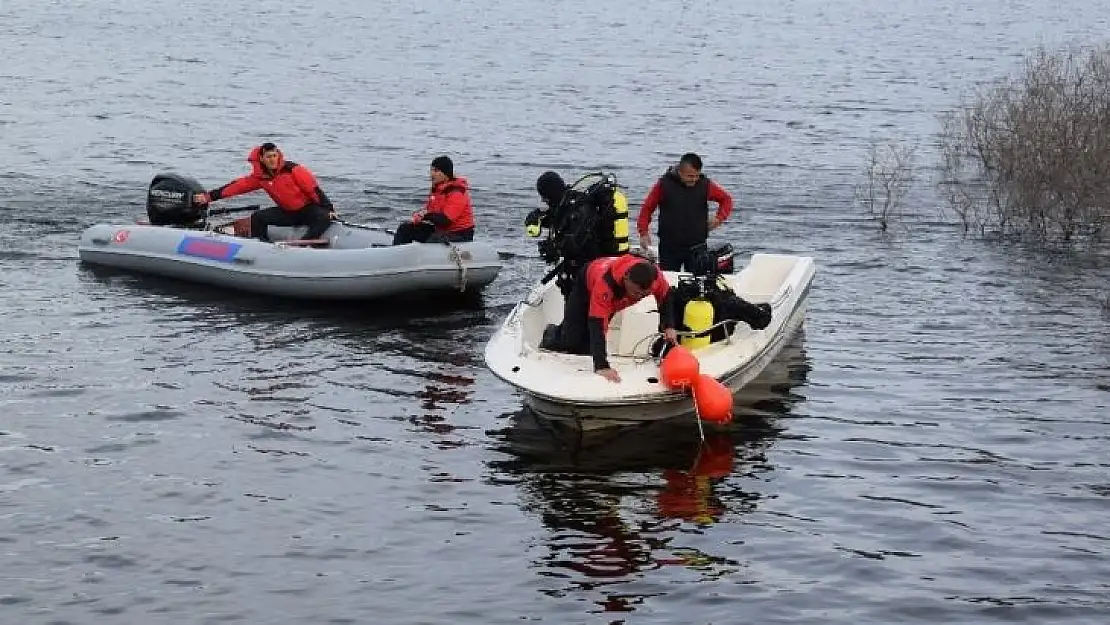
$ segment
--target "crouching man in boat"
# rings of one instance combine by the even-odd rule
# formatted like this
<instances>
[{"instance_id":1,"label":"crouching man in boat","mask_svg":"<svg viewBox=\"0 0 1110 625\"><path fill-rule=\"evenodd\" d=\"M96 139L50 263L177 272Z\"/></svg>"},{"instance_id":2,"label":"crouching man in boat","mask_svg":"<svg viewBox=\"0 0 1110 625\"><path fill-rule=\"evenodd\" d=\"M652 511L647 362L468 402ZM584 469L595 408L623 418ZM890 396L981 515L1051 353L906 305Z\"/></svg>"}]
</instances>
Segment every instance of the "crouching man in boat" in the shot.
<instances>
[{"instance_id":1,"label":"crouching man in boat","mask_svg":"<svg viewBox=\"0 0 1110 625\"><path fill-rule=\"evenodd\" d=\"M312 172L304 166L284 159L283 152L273 143L267 142L253 149L246 160L253 166L251 173L212 191L196 195L193 200L201 205L263 189L278 206L253 211L250 217L250 236L269 242L267 226L308 226L304 239L320 239L329 227L334 213L334 208L329 198L324 194Z\"/></svg>"},{"instance_id":2,"label":"crouching man in boat","mask_svg":"<svg viewBox=\"0 0 1110 625\"><path fill-rule=\"evenodd\" d=\"M620 256L599 258L586 265L573 287L565 304L562 324L547 326L540 348L564 353L592 355L595 371L612 382L620 382L620 376L608 363L606 337L609 322L616 313L635 304L650 294L654 296L658 305L661 329L667 342L675 343L677 336L670 300L671 287L664 275L653 262L636 254L625 254Z\"/></svg>"},{"instance_id":3,"label":"crouching man in boat","mask_svg":"<svg viewBox=\"0 0 1110 625\"><path fill-rule=\"evenodd\" d=\"M414 214L411 221L400 224L394 236L393 245L400 245L415 242L473 242L475 224L468 179L454 176L452 160L446 156L439 156L432 160L429 174L431 182L430 194L422 210Z\"/></svg>"}]
</instances>

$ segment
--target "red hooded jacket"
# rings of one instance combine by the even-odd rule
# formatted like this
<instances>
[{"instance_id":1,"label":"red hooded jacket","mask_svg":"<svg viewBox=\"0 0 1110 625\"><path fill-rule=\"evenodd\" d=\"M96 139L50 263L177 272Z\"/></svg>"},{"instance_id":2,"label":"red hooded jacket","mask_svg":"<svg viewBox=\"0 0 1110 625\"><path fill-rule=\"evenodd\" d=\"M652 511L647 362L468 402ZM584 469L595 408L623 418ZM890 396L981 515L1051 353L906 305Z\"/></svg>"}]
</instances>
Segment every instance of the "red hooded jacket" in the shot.
<instances>
[{"instance_id":1,"label":"red hooded jacket","mask_svg":"<svg viewBox=\"0 0 1110 625\"><path fill-rule=\"evenodd\" d=\"M586 287L590 295L588 316L601 322L602 333L607 331L609 321L616 313L637 303L639 299L634 299L623 289L622 282L631 267L642 262L650 262L635 254L627 254L616 257L605 257L592 261L588 266L585 273ZM666 304L670 286L664 275L660 270L650 288L650 294L654 296L661 308ZM670 320L661 314L661 321L666 323Z\"/></svg>"},{"instance_id":2,"label":"red hooded jacket","mask_svg":"<svg viewBox=\"0 0 1110 625\"><path fill-rule=\"evenodd\" d=\"M273 175L267 173L261 162L261 145L251 151L247 159L252 167L252 172L208 193L211 201L224 199L251 192L260 189L265 190L274 202L283 210L292 212L298 211L311 204L317 204L327 209L333 208L330 201L320 188L316 179L310 170L304 166L293 162L285 161L282 152L278 150L278 162L276 170Z\"/></svg>"},{"instance_id":3,"label":"red hooded jacket","mask_svg":"<svg viewBox=\"0 0 1110 625\"><path fill-rule=\"evenodd\" d=\"M632 266L648 261L641 256L633 254L626 254L615 257L603 257L590 262L584 273L585 288L590 296L586 323L590 339L590 350L593 358L595 370L609 368L605 340L610 320L616 313L637 303L640 299L633 299L624 288L623 280ZM658 271L649 291L657 301L661 328L674 328L673 315L669 299L670 285L662 271Z\"/></svg>"},{"instance_id":4,"label":"red hooded jacket","mask_svg":"<svg viewBox=\"0 0 1110 625\"><path fill-rule=\"evenodd\" d=\"M465 177L457 177L443 181L433 187L422 211L416 214L414 221L426 221L435 225L437 231L449 233L458 232L473 228L475 224L473 211L468 182Z\"/></svg>"}]
</instances>

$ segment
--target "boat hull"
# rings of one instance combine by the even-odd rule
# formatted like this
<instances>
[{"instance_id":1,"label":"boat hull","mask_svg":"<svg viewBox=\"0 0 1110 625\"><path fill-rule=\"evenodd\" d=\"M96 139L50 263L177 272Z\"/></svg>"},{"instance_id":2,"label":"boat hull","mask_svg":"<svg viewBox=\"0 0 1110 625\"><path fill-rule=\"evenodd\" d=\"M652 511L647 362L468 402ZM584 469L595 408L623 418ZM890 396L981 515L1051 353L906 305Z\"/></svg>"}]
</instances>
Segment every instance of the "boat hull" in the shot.
<instances>
[{"instance_id":1,"label":"boat hull","mask_svg":"<svg viewBox=\"0 0 1110 625\"><path fill-rule=\"evenodd\" d=\"M201 283L246 292L291 298L334 300L364 300L423 292L445 291L468 292L480 290L495 280L502 266L495 249L485 242L391 245L387 235L334 224L325 235L333 245L320 249L259 241L213 232L153 226L98 224L83 231L78 248L80 260L89 264ZM296 238L298 231L289 228L285 238Z\"/></svg>"},{"instance_id":2,"label":"boat hull","mask_svg":"<svg viewBox=\"0 0 1110 625\"><path fill-rule=\"evenodd\" d=\"M679 394L649 402L630 404L618 401L592 404L573 404L523 391L524 403L538 414L546 418L572 422L583 429L623 426L695 416L695 408L690 394ZM804 303L795 312L783 333L779 334L761 355L720 380L735 394L740 392L763 372L765 368L780 355L784 346L803 330L806 307ZM707 427L715 427L706 422Z\"/></svg>"}]
</instances>

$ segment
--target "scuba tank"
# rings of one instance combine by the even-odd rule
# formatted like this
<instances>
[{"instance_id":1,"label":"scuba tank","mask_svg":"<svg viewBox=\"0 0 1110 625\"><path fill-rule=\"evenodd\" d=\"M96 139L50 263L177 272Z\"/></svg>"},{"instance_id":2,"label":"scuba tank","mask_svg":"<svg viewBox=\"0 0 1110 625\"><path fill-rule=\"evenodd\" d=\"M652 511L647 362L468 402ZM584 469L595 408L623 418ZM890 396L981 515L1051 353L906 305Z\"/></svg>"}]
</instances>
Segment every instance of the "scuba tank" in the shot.
<instances>
[{"instance_id":1,"label":"scuba tank","mask_svg":"<svg viewBox=\"0 0 1110 625\"><path fill-rule=\"evenodd\" d=\"M627 197L616 184L615 178L612 179L613 189L614 218L613 229L613 238L616 245L616 253L621 254L629 252L629 228L628 205Z\"/></svg>"},{"instance_id":2,"label":"scuba tank","mask_svg":"<svg viewBox=\"0 0 1110 625\"><path fill-rule=\"evenodd\" d=\"M627 197L621 188L614 173L594 172L583 176L569 187L564 202L569 197L579 213L576 220L569 214L565 215L565 234L582 242L582 248L591 259L601 256L614 256L629 252L629 209Z\"/></svg>"},{"instance_id":3,"label":"scuba tank","mask_svg":"<svg viewBox=\"0 0 1110 625\"><path fill-rule=\"evenodd\" d=\"M686 302L683 311L683 324L692 332L696 333L706 331L706 336L684 336L680 341L682 345L690 349L697 349L710 345L719 331L708 332L718 317L724 318L725 306L725 296L733 294L723 274L734 272L732 246L727 244L711 250L706 245L696 252L689 269L693 277L680 279L679 288Z\"/></svg>"},{"instance_id":4,"label":"scuba tank","mask_svg":"<svg viewBox=\"0 0 1110 625\"><path fill-rule=\"evenodd\" d=\"M689 349L694 350L711 345L712 337L708 331L713 326L715 317L715 308L711 300L710 293L714 286L714 277L702 275L680 278L676 291L682 299L686 301L683 307L683 325L692 333L706 332L705 336L683 336L680 340L680 344Z\"/></svg>"},{"instance_id":5,"label":"scuba tank","mask_svg":"<svg viewBox=\"0 0 1110 625\"><path fill-rule=\"evenodd\" d=\"M709 330L713 324L714 314L714 308L711 302L707 299L700 297L691 300L684 306L683 323L691 332L701 332ZM683 347L694 350L711 345L711 335L707 333L703 336L683 336L680 342Z\"/></svg>"}]
</instances>

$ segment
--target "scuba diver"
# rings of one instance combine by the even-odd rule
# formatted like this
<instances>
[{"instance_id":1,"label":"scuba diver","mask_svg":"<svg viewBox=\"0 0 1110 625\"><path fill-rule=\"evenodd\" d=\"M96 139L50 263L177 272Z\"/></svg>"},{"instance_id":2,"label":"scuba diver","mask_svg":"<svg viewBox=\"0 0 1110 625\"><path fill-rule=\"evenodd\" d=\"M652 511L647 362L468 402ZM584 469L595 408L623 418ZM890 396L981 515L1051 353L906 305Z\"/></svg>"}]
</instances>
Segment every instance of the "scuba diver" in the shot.
<instances>
[{"instance_id":1,"label":"scuba diver","mask_svg":"<svg viewBox=\"0 0 1110 625\"><path fill-rule=\"evenodd\" d=\"M541 281L545 283L554 278L564 298L569 297L575 279L589 262L600 257L621 255L629 251L629 227L627 198L620 188L614 175L599 172L588 174L569 187L555 171L546 171L537 179L536 189L547 208L530 212L526 219L526 229L529 236L538 238L544 228L548 229L548 236L538 243L539 252L545 262L555 266Z\"/></svg>"}]
</instances>

